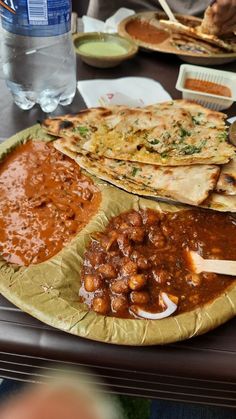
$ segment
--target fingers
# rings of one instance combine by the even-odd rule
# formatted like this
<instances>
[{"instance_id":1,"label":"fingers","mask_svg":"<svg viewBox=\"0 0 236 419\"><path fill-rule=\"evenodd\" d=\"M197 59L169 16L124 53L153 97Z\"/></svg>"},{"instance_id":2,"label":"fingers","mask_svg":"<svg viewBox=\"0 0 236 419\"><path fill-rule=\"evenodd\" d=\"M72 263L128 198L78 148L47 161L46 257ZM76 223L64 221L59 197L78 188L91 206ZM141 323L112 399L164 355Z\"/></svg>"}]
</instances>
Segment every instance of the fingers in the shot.
<instances>
[{"instance_id":1,"label":"fingers","mask_svg":"<svg viewBox=\"0 0 236 419\"><path fill-rule=\"evenodd\" d=\"M215 22L218 23L226 24L226 22L228 27L228 22L230 22L230 25L234 24L234 21L236 25L236 0L218 0L212 5L213 17Z\"/></svg>"},{"instance_id":2,"label":"fingers","mask_svg":"<svg viewBox=\"0 0 236 419\"><path fill-rule=\"evenodd\" d=\"M0 411L0 419L79 419L96 419L99 417L94 412L93 406L77 391L70 389L49 389L45 388L37 388L20 395L5 405Z\"/></svg>"},{"instance_id":3,"label":"fingers","mask_svg":"<svg viewBox=\"0 0 236 419\"><path fill-rule=\"evenodd\" d=\"M236 17L234 16L227 21L222 24L222 32L224 33L228 32L232 32L236 31Z\"/></svg>"}]
</instances>

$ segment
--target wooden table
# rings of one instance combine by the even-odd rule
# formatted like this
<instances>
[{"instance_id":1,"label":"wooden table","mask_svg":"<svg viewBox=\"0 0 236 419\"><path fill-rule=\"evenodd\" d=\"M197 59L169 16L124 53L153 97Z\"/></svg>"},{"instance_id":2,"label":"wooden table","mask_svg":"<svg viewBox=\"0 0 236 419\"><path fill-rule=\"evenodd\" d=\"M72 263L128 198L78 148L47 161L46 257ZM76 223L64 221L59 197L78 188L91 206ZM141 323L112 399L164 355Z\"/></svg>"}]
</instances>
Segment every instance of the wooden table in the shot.
<instances>
[{"instance_id":1,"label":"wooden table","mask_svg":"<svg viewBox=\"0 0 236 419\"><path fill-rule=\"evenodd\" d=\"M201 337L196 337L186 341L166 346L140 347L124 347L98 343L70 335L47 326L27 315L0 297L0 376L27 381L41 381L41 367L46 368L47 373L61 365L68 366L88 366L103 378L109 390L114 392L188 402L236 407L236 319ZM114 69L104 70L95 69L78 62L78 79L111 78L126 76L147 76L160 81L173 98L180 98L180 94L174 88L180 63L175 57L164 55L141 53L134 59ZM0 81L1 103L0 102L1 118L0 139L5 139L16 132L33 124L46 116L37 108L24 112L17 108L13 103L3 81ZM57 113L76 112L84 106L82 98L77 94L73 103L70 107L57 109ZM236 71L236 63L223 66L225 70ZM228 112L229 116L236 115L235 104ZM90 372L84 372L88 379Z\"/></svg>"}]
</instances>

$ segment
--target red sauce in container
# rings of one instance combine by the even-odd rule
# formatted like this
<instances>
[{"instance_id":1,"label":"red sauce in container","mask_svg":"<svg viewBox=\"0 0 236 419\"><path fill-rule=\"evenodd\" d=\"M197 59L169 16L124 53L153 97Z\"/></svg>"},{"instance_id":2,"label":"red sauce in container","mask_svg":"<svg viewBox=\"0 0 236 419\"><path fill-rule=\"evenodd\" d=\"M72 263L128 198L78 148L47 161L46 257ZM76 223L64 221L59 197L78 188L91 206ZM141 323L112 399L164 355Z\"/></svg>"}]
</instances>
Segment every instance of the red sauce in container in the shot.
<instances>
[{"instance_id":1,"label":"red sauce in container","mask_svg":"<svg viewBox=\"0 0 236 419\"><path fill-rule=\"evenodd\" d=\"M220 84L198 79L191 78L187 78L184 84L184 88L191 90L212 94L220 96L228 97L232 97L231 90L226 86Z\"/></svg>"}]
</instances>

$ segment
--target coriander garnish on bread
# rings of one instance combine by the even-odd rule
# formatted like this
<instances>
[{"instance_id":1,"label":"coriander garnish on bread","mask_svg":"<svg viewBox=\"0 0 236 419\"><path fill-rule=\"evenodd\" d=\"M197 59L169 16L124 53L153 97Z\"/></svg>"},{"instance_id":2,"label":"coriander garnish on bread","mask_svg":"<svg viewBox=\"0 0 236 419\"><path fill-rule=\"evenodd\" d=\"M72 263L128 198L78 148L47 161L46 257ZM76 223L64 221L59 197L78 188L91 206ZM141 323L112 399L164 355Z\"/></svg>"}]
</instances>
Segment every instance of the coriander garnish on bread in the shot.
<instances>
[{"instance_id":1,"label":"coriander garnish on bread","mask_svg":"<svg viewBox=\"0 0 236 419\"><path fill-rule=\"evenodd\" d=\"M223 113L212 111L194 103L183 100L176 100L162 103L143 108L112 107L91 109L73 116L67 116L45 121L44 125L50 133L63 137L68 135L74 139L75 152L77 142L79 153L83 147L83 151L114 159L139 162L163 166L173 166L199 164L225 164L234 156L234 147L227 142L227 131L224 121L226 117ZM70 122L71 126L65 127L64 121Z\"/></svg>"}]
</instances>

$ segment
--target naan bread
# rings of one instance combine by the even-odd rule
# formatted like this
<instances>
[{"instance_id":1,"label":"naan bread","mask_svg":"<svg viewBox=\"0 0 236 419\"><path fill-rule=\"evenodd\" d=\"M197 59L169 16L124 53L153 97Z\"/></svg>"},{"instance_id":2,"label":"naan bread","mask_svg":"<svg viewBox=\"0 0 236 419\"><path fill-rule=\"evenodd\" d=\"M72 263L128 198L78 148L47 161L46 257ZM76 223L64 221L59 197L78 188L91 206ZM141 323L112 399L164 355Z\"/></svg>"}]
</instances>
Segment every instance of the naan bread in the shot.
<instances>
[{"instance_id":1,"label":"naan bread","mask_svg":"<svg viewBox=\"0 0 236 419\"><path fill-rule=\"evenodd\" d=\"M214 45L212 45L206 42L186 35L177 33L173 33L170 42L173 46L181 51L187 51L196 54L220 54L225 53L225 50L221 48Z\"/></svg>"},{"instance_id":2,"label":"naan bread","mask_svg":"<svg viewBox=\"0 0 236 419\"><path fill-rule=\"evenodd\" d=\"M82 138L82 139L86 137L86 130L80 129L81 126L88 127L96 127L102 119L107 116L111 115L111 109L103 107L96 107L83 110L76 114L69 114L43 120L41 124L44 129L50 134L56 136L62 137L67 136L72 136ZM113 105L112 110L113 114L114 113L122 108L122 106L117 107Z\"/></svg>"},{"instance_id":3,"label":"naan bread","mask_svg":"<svg viewBox=\"0 0 236 419\"><path fill-rule=\"evenodd\" d=\"M218 180L216 187L216 191L227 195L236 195L236 157L235 157L227 164L222 166L219 179Z\"/></svg>"},{"instance_id":4,"label":"naan bread","mask_svg":"<svg viewBox=\"0 0 236 419\"><path fill-rule=\"evenodd\" d=\"M215 186L219 175L219 167L212 165L196 165L185 167L164 167L105 158L94 155L86 155L78 154L74 151L73 140L64 138L54 142L54 146L61 151L71 152L71 157L76 159L83 168L101 178L104 173L111 179L116 179L129 182L138 186L146 187L155 192L155 196L157 195L174 199L187 204L197 205L204 201Z\"/></svg>"},{"instance_id":5,"label":"naan bread","mask_svg":"<svg viewBox=\"0 0 236 419\"><path fill-rule=\"evenodd\" d=\"M43 125L50 134L61 136L69 136L74 138L75 144L78 140L79 145L78 152L82 146L85 151L102 156L114 159L132 161L164 166L173 166L199 164L220 164L227 163L234 154L234 147L226 142L227 134L224 122L225 115L221 113L212 111L194 103L182 100L177 100L141 108L112 107L91 109L73 116L66 116L44 121Z\"/></svg>"},{"instance_id":6,"label":"naan bread","mask_svg":"<svg viewBox=\"0 0 236 419\"><path fill-rule=\"evenodd\" d=\"M64 139L60 139L54 142L54 145L58 150L72 158L83 168L91 174L131 193L154 198L159 199L169 200L173 202L180 202L194 205L198 205L195 203L190 201L193 196L195 200L197 193L194 197L194 192L191 191L191 186L194 187L195 179L187 184L187 189L183 191L179 189L176 183L177 189L178 190L173 192L173 184L170 189L161 191L150 186L134 181L135 176L131 177L117 173L117 170L108 169L104 162L105 161L110 159L105 159L102 161L94 156L79 154L66 147ZM236 212L236 197L225 196L215 193L210 193L209 197L202 203L198 206L205 208L209 208L220 211L225 211ZM189 174L185 177L189 180L190 178ZM208 182L214 182L212 177ZM132 168L132 163L124 163L130 165ZM213 166L208 166L212 168L212 176L213 174ZM114 165L114 161L109 164ZM199 165L200 169L204 167ZM138 172L135 169L136 176ZM132 169L136 168L136 164ZM190 195L185 195L186 192ZM197 189L195 185L195 192Z\"/></svg>"},{"instance_id":7,"label":"naan bread","mask_svg":"<svg viewBox=\"0 0 236 419\"><path fill-rule=\"evenodd\" d=\"M219 194L213 192L207 199L204 203L200 205L201 207L213 209L219 211L228 212L226 211L232 212L236 212L236 196L224 195Z\"/></svg>"},{"instance_id":8,"label":"naan bread","mask_svg":"<svg viewBox=\"0 0 236 419\"><path fill-rule=\"evenodd\" d=\"M196 27L192 27L185 25L181 23L168 20L160 20L160 23L163 28L168 30L172 33L179 33L190 36L193 38L199 39L209 43L217 46L229 52L236 52L236 36L230 34L229 36L225 35L223 38L219 38L215 35L208 34L201 32L201 26Z\"/></svg>"},{"instance_id":9,"label":"naan bread","mask_svg":"<svg viewBox=\"0 0 236 419\"><path fill-rule=\"evenodd\" d=\"M203 19L201 24L198 30L204 34L208 34L211 35L220 36L222 33L221 29L221 25L217 24L214 20L214 14L213 10L211 6L210 7L209 5L205 11Z\"/></svg>"},{"instance_id":10,"label":"naan bread","mask_svg":"<svg viewBox=\"0 0 236 419\"><path fill-rule=\"evenodd\" d=\"M223 31L222 30L222 24L218 22L215 22L214 17L214 12L211 5L206 8L203 19L201 25L197 28L200 32L204 34L213 35L218 37L222 36L229 35L228 39L230 39L231 35L233 35L232 31L227 34Z\"/></svg>"}]
</instances>

